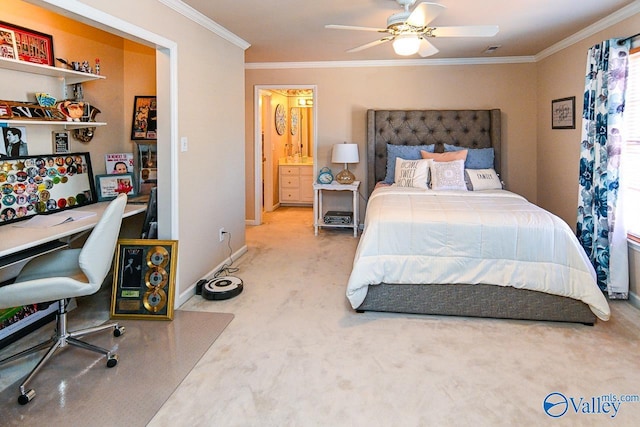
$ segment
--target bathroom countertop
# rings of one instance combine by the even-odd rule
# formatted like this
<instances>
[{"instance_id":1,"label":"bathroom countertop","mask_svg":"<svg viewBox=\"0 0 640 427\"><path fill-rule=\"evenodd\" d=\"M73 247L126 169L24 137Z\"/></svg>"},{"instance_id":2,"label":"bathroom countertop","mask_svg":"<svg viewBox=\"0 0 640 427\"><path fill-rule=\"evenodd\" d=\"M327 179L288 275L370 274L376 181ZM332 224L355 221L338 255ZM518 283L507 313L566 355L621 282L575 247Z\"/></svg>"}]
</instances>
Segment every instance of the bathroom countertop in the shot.
<instances>
[{"instance_id":1,"label":"bathroom countertop","mask_svg":"<svg viewBox=\"0 0 640 427\"><path fill-rule=\"evenodd\" d=\"M283 165L302 166L313 166L313 158L308 158L304 160L300 159L301 160L289 160L286 158L280 158L279 161L279 165Z\"/></svg>"}]
</instances>

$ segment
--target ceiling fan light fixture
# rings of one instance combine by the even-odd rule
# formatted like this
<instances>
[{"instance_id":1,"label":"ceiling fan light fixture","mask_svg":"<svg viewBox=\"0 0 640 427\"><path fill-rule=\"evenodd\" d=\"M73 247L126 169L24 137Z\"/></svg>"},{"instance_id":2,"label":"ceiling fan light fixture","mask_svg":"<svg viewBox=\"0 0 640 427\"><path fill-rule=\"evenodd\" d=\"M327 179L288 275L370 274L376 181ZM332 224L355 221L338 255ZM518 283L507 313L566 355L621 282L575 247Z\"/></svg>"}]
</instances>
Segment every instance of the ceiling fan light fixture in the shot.
<instances>
[{"instance_id":1,"label":"ceiling fan light fixture","mask_svg":"<svg viewBox=\"0 0 640 427\"><path fill-rule=\"evenodd\" d=\"M418 52L420 45L420 41L419 37L415 34L401 34L396 37L393 42L393 47L396 54L404 56L408 56L416 54Z\"/></svg>"}]
</instances>

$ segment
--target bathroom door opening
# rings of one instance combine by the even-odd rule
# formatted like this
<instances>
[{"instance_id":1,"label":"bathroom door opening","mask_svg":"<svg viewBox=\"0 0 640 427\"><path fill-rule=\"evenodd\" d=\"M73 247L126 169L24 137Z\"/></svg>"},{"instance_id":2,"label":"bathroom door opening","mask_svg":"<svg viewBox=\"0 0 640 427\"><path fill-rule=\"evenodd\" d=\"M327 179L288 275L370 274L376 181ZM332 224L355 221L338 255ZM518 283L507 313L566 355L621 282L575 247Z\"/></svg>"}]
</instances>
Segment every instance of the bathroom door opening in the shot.
<instances>
[{"instance_id":1,"label":"bathroom door opening","mask_svg":"<svg viewBox=\"0 0 640 427\"><path fill-rule=\"evenodd\" d=\"M316 162L317 142L317 87L313 85L257 85L254 89L254 108L255 114L254 137L254 220L246 222L255 225L261 224L263 212L269 212L279 207L278 187L278 162L284 157L294 157L298 154L301 161L303 157L313 160L313 177L317 172ZM276 126L275 111L278 104L283 104L285 113L285 125L281 135ZM292 124L295 128L292 135ZM292 123L292 110L294 119Z\"/></svg>"}]
</instances>

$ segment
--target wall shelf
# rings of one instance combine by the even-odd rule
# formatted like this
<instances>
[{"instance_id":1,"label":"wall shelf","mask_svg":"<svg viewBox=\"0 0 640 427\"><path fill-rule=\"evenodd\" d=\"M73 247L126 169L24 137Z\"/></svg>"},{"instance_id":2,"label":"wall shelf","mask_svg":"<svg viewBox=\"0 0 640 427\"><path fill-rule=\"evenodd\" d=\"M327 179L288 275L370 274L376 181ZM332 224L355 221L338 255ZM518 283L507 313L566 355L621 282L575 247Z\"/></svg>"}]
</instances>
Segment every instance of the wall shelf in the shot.
<instances>
[{"instance_id":1,"label":"wall shelf","mask_svg":"<svg viewBox=\"0 0 640 427\"><path fill-rule=\"evenodd\" d=\"M5 124L13 126L23 126L40 125L57 126L61 126L67 129L74 129L105 126L107 124L104 122L77 122L67 121L45 120L0 120L0 124Z\"/></svg>"},{"instance_id":2,"label":"wall shelf","mask_svg":"<svg viewBox=\"0 0 640 427\"><path fill-rule=\"evenodd\" d=\"M76 84L99 79L105 79L105 76L75 71L67 69L32 63L6 58L0 58L0 68L16 71L40 75L60 78L65 80L66 85Z\"/></svg>"}]
</instances>

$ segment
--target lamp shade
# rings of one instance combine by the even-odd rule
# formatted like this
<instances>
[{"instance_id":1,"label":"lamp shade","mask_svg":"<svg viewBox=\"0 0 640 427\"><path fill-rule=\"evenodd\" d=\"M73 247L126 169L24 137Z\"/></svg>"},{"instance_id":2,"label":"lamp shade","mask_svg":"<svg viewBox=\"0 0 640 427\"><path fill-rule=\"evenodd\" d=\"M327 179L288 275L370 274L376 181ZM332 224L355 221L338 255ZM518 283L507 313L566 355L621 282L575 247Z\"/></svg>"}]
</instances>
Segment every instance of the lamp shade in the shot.
<instances>
[{"instance_id":1,"label":"lamp shade","mask_svg":"<svg viewBox=\"0 0 640 427\"><path fill-rule=\"evenodd\" d=\"M395 39L392 44L396 54L404 56L407 56L415 54L419 51L420 45L420 40L416 34L399 34Z\"/></svg>"},{"instance_id":2,"label":"lamp shade","mask_svg":"<svg viewBox=\"0 0 640 427\"><path fill-rule=\"evenodd\" d=\"M347 143L342 144L334 144L332 152L332 163L359 163L358 144Z\"/></svg>"}]
</instances>

